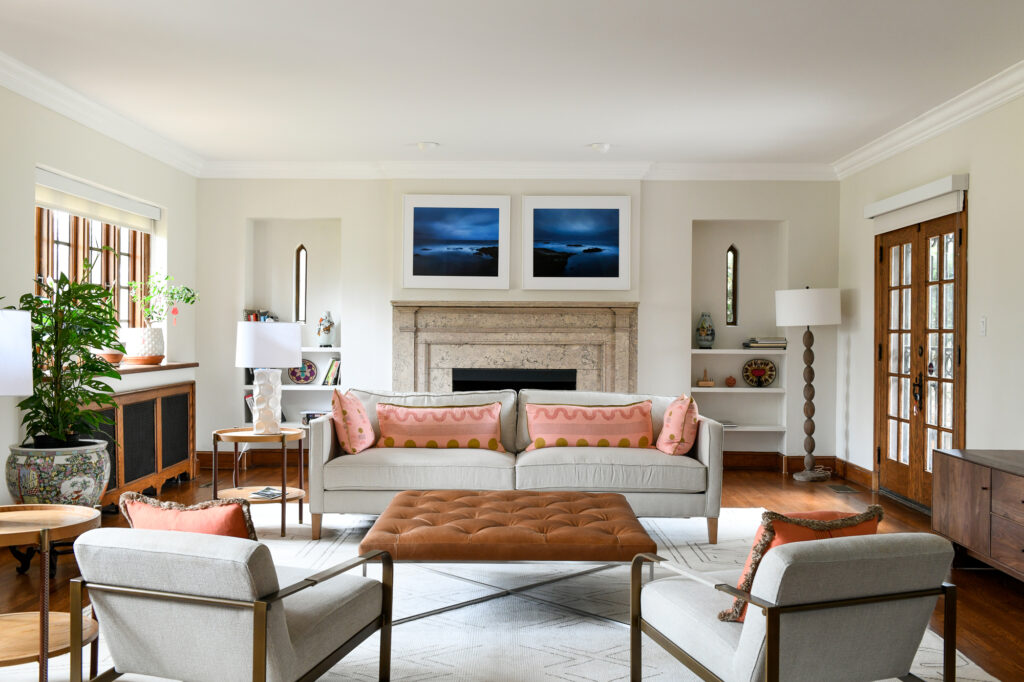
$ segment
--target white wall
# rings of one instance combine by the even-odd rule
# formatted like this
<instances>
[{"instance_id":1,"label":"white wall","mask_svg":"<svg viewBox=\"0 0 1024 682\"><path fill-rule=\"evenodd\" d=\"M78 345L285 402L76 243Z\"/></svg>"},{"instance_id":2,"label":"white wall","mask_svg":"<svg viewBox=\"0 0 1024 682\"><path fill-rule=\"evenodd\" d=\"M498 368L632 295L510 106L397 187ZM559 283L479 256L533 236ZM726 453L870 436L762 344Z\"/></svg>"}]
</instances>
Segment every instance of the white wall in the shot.
<instances>
[{"instance_id":1,"label":"white wall","mask_svg":"<svg viewBox=\"0 0 1024 682\"><path fill-rule=\"evenodd\" d=\"M870 470L873 465L873 334L874 238L871 221L862 218L864 205L953 173L970 173L968 208L966 446L973 448L1023 448L1024 441L1016 427L1022 402L1015 376L1015 365L1024 335L1024 305L1022 301L1021 256L1024 252L1024 97L1009 103L840 182L839 256L840 280L844 298L844 321L838 337L837 436L840 456ZM979 336L980 317L988 317L988 336Z\"/></svg>"},{"instance_id":2,"label":"white wall","mask_svg":"<svg viewBox=\"0 0 1024 682\"><path fill-rule=\"evenodd\" d=\"M0 251L0 296L6 297L0 305L16 304L20 295L31 290L34 271L34 226L35 166L42 165L160 206L164 209L165 217L157 227L157 238L164 243L155 248L155 265L168 270L180 284L195 284L195 179L30 101L4 88L0 88L0 231L3 247ZM176 324L168 329L168 350L174 360L192 360L195 356L195 312L184 306ZM18 400L0 397L0 465L4 464L8 453L6 445L21 440L20 413L15 406ZM9 502L6 486L0 488L0 503Z\"/></svg>"}]
</instances>

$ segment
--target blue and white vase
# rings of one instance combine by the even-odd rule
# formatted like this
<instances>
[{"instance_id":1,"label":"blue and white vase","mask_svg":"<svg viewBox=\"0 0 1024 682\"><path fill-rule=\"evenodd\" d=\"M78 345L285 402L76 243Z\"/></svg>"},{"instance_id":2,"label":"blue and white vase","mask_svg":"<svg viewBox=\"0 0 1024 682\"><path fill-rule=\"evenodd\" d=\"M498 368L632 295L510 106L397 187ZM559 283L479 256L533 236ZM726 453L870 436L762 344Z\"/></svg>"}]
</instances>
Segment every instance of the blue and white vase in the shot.
<instances>
[{"instance_id":1,"label":"blue and white vase","mask_svg":"<svg viewBox=\"0 0 1024 682\"><path fill-rule=\"evenodd\" d=\"M715 331L710 313L702 312L696 330L696 339L698 348L703 349L712 349L715 336Z\"/></svg>"},{"instance_id":2,"label":"blue and white vase","mask_svg":"<svg viewBox=\"0 0 1024 682\"><path fill-rule=\"evenodd\" d=\"M43 448L11 446L6 466L6 482L9 491L16 504L69 504L93 507L99 504L108 483L111 466L106 441L83 439L79 444L71 447Z\"/></svg>"}]
</instances>

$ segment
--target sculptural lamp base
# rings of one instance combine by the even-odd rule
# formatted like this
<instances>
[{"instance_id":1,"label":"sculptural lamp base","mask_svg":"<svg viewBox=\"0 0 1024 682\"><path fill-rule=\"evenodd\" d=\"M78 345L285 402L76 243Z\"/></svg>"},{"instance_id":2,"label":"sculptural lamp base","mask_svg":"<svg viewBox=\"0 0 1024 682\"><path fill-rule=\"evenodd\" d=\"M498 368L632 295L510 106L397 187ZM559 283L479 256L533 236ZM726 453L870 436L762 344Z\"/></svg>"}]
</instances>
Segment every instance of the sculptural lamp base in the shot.
<instances>
[{"instance_id":1,"label":"sculptural lamp base","mask_svg":"<svg viewBox=\"0 0 1024 682\"><path fill-rule=\"evenodd\" d=\"M820 482L830 480L830 473L826 471L816 470L804 470L793 474L793 478L796 480L806 482Z\"/></svg>"},{"instance_id":2,"label":"sculptural lamp base","mask_svg":"<svg viewBox=\"0 0 1024 682\"><path fill-rule=\"evenodd\" d=\"M272 435L281 434L281 369L255 369L253 397L254 405L253 416L253 434Z\"/></svg>"}]
</instances>

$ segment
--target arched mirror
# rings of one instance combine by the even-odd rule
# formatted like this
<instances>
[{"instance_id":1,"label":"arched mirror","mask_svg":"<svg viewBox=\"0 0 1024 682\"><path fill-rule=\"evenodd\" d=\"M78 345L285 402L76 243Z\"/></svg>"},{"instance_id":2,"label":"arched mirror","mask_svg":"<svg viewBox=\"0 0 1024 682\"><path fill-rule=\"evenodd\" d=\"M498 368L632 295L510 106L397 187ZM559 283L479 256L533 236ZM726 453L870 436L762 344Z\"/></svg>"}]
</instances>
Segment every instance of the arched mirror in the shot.
<instances>
[{"instance_id":1,"label":"arched mirror","mask_svg":"<svg viewBox=\"0 0 1024 682\"><path fill-rule=\"evenodd\" d=\"M738 286L738 251L733 244L727 249L726 260L726 326L736 326L738 323L738 308L737 304Z\"/></svg>"},{"instance_id":2,"label":"arched mirror","mask_svg":"<svg viewBox=\"0 0 1024 682\"><path fill-rule=\"evenodd\" d=\"M305 323L307 319L307 250L301 243L297 248L295 254L295 265L294 270L295 274L294 297L294 321Z\"/></svg>"}]
</instances>

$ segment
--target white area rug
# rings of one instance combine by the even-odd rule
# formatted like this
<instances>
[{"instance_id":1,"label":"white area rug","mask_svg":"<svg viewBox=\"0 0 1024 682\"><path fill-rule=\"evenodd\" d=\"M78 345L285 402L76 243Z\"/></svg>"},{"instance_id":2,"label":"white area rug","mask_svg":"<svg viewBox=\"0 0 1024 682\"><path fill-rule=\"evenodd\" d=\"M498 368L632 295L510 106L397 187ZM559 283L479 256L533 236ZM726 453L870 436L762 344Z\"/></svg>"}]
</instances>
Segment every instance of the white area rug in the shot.
<instances>
[{"instance_id":1,"label":"white area rug","mask_svg":"<svg viewBox=\"0 0 1024 682\"><path fill-rule=\"evenodd\" d=\"M393 630L392 679L398 681L521 682L547 680L590 682L628 680L628 566L616 567L398 625ZM396 620L554 576L574 574L598 564L396 564L394 614ZM312 542L308 516L304 525L298 525L297 506L289 505L287 537L281 539L279 509L275 504L252 507L260 538L269 546L277 563L318 571L356 555L358 544L375 517L325 514L323 539ZM702 519L642 519L663 556L703 572L743 566L762 510L733 508L722 510L718 545L706 545L706 522ZM378 641L375 635L342 660L324 679L335 680L377 680ZM697 680L681 664L644 637L644 680ZM941 680L942 638L930 631L926 632L912 671L926 680ZM966 682L995 680L967 658L959 654L957 678ZM34 664L0 669L0 679L29 682L38 678ZM68 680L68 656L50 660L51 680ZM112 665L101 645L101 671ZM153 679L126 674L122 680ZM370 576L379 576L379 567L370 567ZM655 578L669 574L656 571Z\"/></svg>"}]
</instances>

